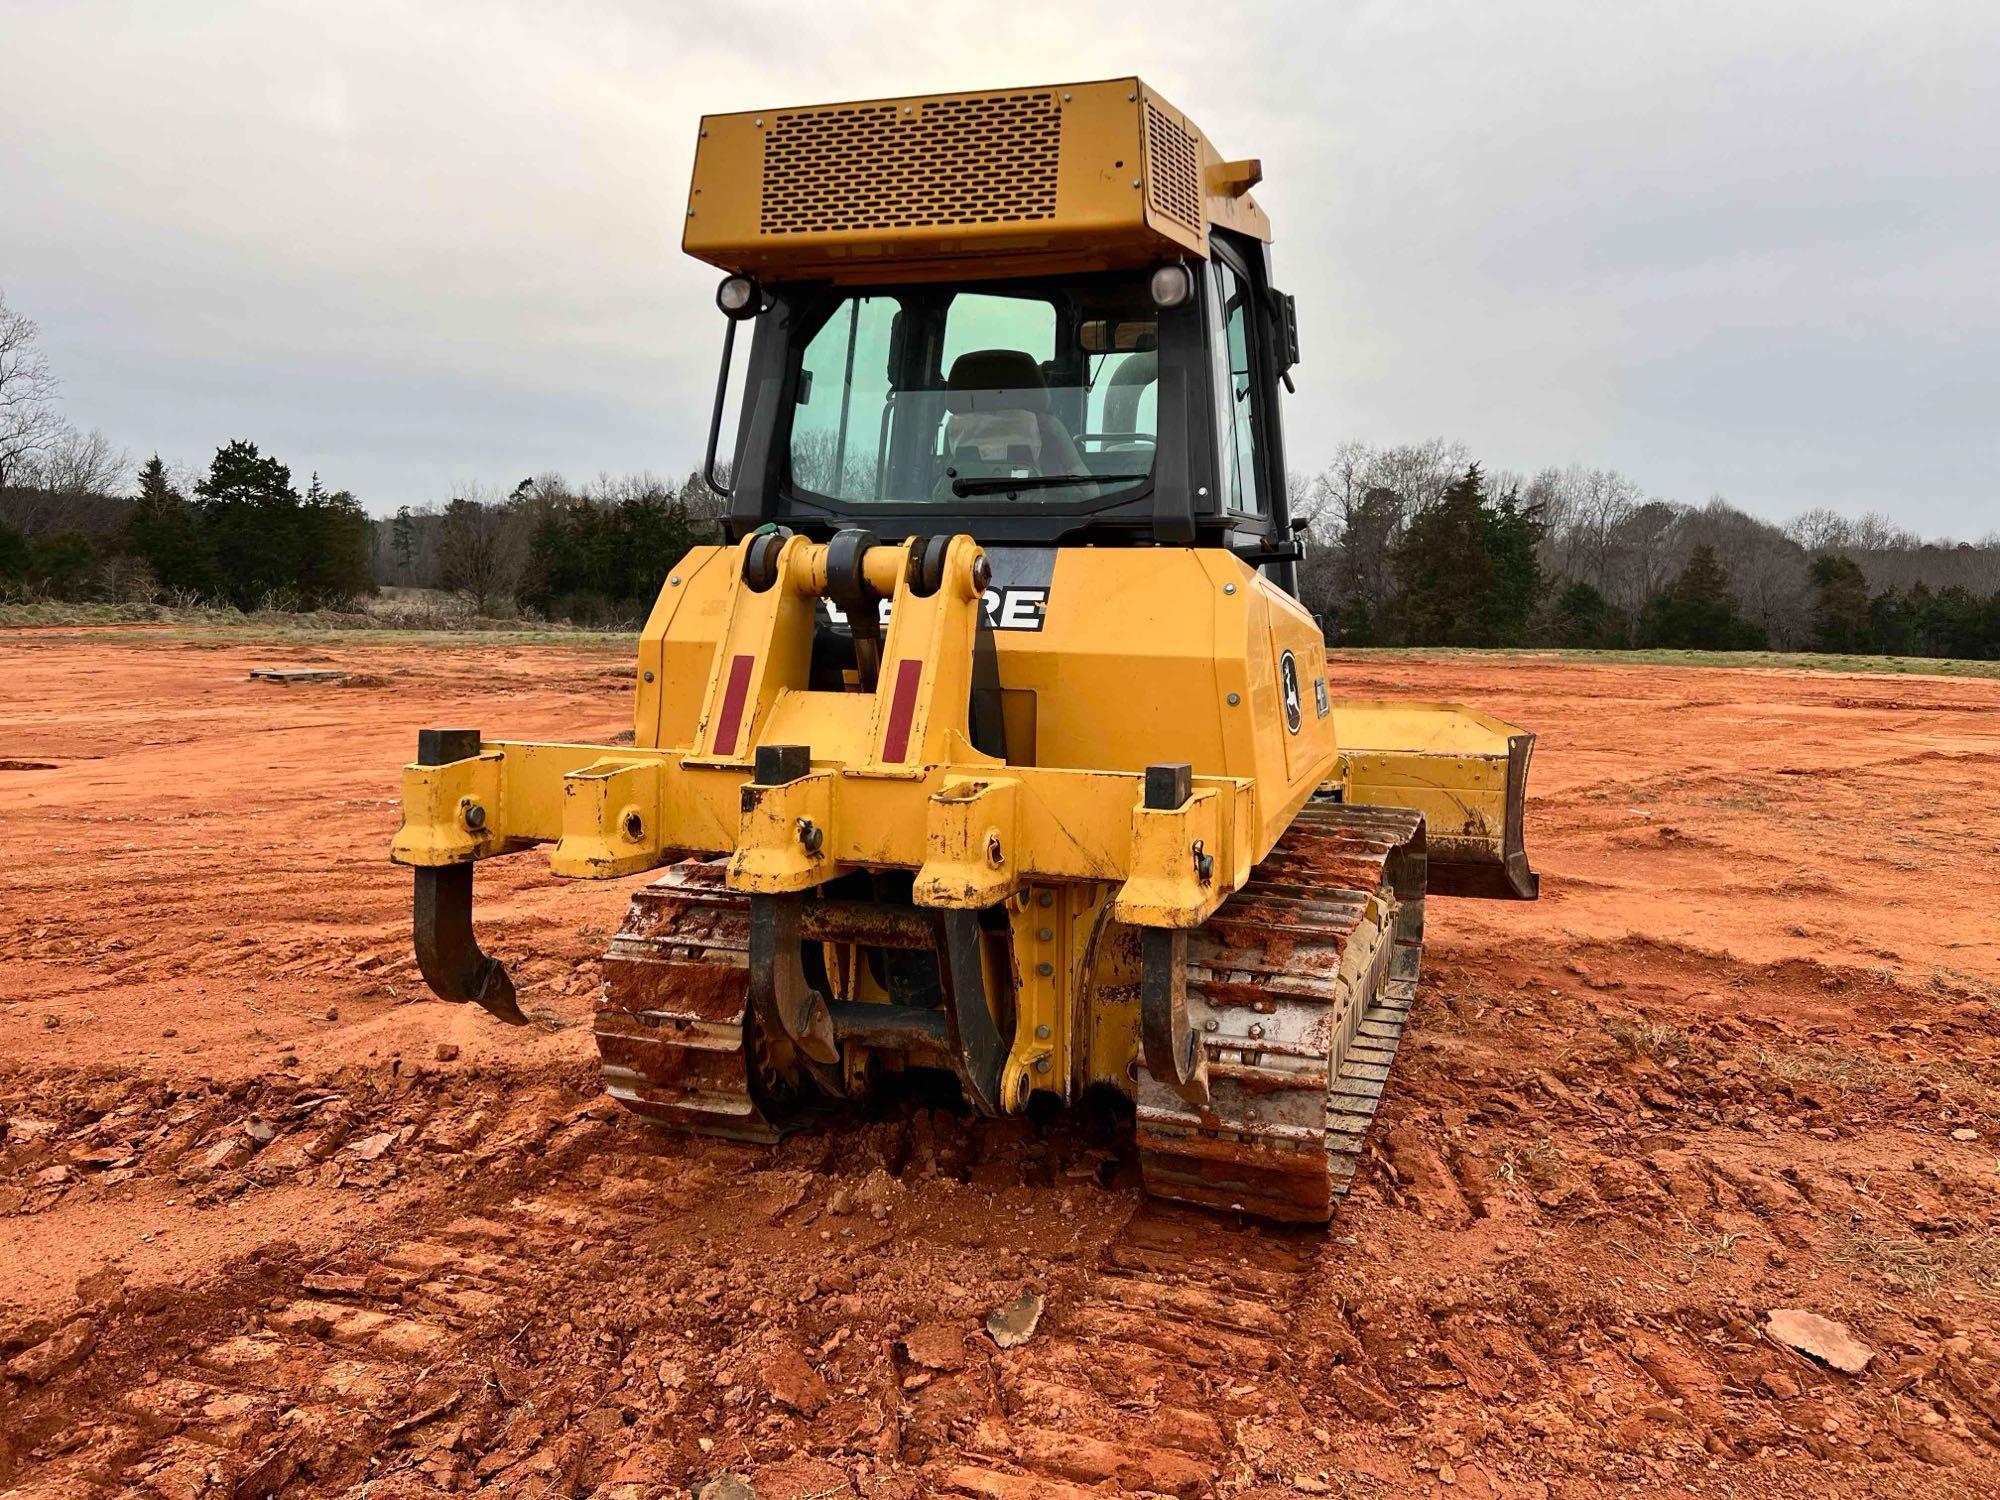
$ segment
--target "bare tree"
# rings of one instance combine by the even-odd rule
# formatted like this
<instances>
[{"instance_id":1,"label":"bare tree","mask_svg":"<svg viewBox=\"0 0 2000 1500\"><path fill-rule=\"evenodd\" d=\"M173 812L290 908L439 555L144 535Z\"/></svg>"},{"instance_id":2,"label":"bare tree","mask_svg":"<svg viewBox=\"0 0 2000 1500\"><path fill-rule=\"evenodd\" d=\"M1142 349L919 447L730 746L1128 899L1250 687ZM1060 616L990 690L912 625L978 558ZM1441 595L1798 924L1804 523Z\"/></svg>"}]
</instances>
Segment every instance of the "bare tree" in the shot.
<instances>
[{"instance_id":1,"label":"bare tree","mask_svg":"<svg viewBox=\"0 0 2000 1500\"><path fill-rule=\"evenodd\" d=\"M117 449L100 429L84 433L65 422L45 453L28 470L36 487L61 495L99 495L119 493L126 488L130 469L129 455Z\"/></svg>"},{"instance_id":2,"label":"bare tree","mask_svg":"<svg viewBox=\"0 0 2000 1500\"><path fill-rule=\"evenodd\" d=\"M1785 525L1784 532L1808 553L1816 555L1837 552L1850 545L1851 539L1848 518L1828 507L1815 507L1802 512Z\"/></svg>"},{"instance_id":3,"label":"bare tree","mask_svg":"<svg viewBox=\"0 0 2000 1500\"><path fill-rule=\"evenodd\" d=\"M713 489L699 471L693 471L680 485L676 495L692 519L712 522L719 521L727 512L726 498ZM724 483L728 483L727 464L718 466L723 470L718 476Z\"/></svg>"},{"instance_id":4,"label":"bare tree","mask_svg":"<svg viewBox=\"0 0 2000 1500\"><path fill-rule=\"evenodd\" d=\"M1645 499L1642 488L1616 471L1574 465L1562 470L1546 469L1524 486L1523 500L1540 506L1545 527L1544 564L1552 574L1587 583L1609 598L1616 586L1611 575L1619 552L1618 540Z\"/></svg>"},{"instance_id":5,"label":"bare tree","mask_svg":"<svg viewBox=\"0 0 2000 1500\"><path fill-rule=\"evenodd\" d=\"M1812 594L1809 556L1804 548L1780 529L1733 506L1717 495L1700 508L1684 512L1680 539L1686 550L1703 543L1712 547L1728 573L1731 589L1745 617L1762 627L1775 647L1788 648L1806 644L1811 634Z\"/></svg>"},{"instance_id":6,"label":"bare tree","mask_svg":"<svg viewBox=\"0 0 2000 1500\"><path fill-rule=\"evenodd\" d=\"M83 433L66 422L58 422L56 432L40 453L17 466L12 484L19 494L23 527L33 535L82 525L94 507L89 503L124 491L130 472L129 456L115 448L99 429Z\"/></svg>"},{"instance_id":7,"label":"bare tree","mask_svg":"<svg viewBox=\"0 0 2000 1500\"><path fill-rule=\"evenodd\" d=\"M437 554L439 577L444 586L468 597L476 613L486 614L492 603L509 593L515 584L520 562L511 518L506 507L469 498L455 498L446 507L437 528Z\"/></svg>"},{"instance_id":8,"label":"bare tree","mask_svg":"<svg viewBox=\"0 0 2000 1500\"><path fill-rule=\"evenodd\" d=\"M25 316L9 309L0 294L0 490L18 482L19 469L45 452L66 426L54 403L60 386L37 344L38 326Z\"/></svg>"}]
</instances>

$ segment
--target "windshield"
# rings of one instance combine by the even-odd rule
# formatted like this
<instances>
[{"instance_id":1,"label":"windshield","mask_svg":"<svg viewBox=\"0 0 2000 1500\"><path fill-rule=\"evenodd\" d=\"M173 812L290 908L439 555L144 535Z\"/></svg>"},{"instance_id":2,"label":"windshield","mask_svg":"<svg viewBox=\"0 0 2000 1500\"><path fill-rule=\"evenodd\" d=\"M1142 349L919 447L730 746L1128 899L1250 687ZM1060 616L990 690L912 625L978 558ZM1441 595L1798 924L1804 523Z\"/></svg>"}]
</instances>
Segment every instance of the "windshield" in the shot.
<instances>
[{"instance_id":1,"label":"windshield","mask_svg":"<svg viewBox=\"0 0 2000 1500\"><path fill-rule=\"evenodd\" d=\"M807 338L789 442L793 488L843 502L893 504L962 502L970 497L1027 503L1072 503L1138 487L1150 479L1156 446L1157 322L1143 274L1116 273L1049 281L918 286L837 296Z\"/></svg>"}]
</instances>

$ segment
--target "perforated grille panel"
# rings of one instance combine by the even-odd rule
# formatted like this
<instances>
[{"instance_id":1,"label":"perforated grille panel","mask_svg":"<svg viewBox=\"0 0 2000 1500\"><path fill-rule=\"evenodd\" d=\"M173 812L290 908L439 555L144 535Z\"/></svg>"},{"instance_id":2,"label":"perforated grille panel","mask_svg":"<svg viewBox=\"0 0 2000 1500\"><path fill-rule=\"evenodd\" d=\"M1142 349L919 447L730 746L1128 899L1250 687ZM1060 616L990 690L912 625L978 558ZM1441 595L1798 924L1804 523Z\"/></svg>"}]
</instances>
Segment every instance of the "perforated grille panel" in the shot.
<instances>
[{"instance_id":1,"label":"perforated grille panel","mask_svg":"<svg viewBox=\"0 0 2000 1500\"><path fill-rule=\"evenodd\" d=\"M1199 156L1195 137L1148 99L1146 104L1147 192L1149 206L1154 212L1171 219L1199 236L1205 231Z\"/></svg>"},{"instance_id":2,"label":"perforated grille panel","mask_svg":"<svg viewBox=\"0 0 2000 1500\"><path fill-rule=\"evenodd\" d=\"M778 113L765 143L760 230L761 235L989 224L1052 219L1056 214L1061 115L1053 90L939 100L907 107L894 103Z\"/></svg>"}]
</instances>

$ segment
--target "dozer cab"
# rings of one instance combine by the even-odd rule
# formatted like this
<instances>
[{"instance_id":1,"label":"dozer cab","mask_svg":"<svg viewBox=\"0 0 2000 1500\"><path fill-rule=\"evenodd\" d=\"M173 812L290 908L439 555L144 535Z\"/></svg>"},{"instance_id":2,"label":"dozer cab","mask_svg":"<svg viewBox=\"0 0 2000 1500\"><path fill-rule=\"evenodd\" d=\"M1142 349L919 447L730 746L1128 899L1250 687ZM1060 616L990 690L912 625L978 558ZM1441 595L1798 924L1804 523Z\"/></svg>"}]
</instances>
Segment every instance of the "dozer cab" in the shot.
<instances>
[{"instance_id":1,"label":"dozer cab","mask_svg":"<svg viewBox=\"0 0 2000 1500\"><path fill-rule=\"evenodd\" d=\"M1330 693L1321 628L1300 603L1279 404L1298 354L1293 300L1273 286L1257 161L1224 159L1185 117L1137 79L717 115L702 120L683 248L727 273L716 297L726 325L706 472L727 503L724 544L661 560L662 590L640 637L630 746L493 741L472 730L426 730L405 776L395 860L414 867L416 952L435 993L521 1020L511 980L472 932L474 863L545 843L556 875L608 879L652 870L606 956L595 1029L611 1094L663 1126L761 1142L830 1116L896 1069L948 1072L972 1112L999 1116L1105 1085L1132 1098L1144 1183L1155 1194L1289 1221L1324 1222L1349 1181L1391 1065L1417 980L1426 886L1530 897L1521 813L1532 736L1450 704L1341 702ZM725 473L718 446L733 369L743 394Z\"/></svg>"}]
</instances>

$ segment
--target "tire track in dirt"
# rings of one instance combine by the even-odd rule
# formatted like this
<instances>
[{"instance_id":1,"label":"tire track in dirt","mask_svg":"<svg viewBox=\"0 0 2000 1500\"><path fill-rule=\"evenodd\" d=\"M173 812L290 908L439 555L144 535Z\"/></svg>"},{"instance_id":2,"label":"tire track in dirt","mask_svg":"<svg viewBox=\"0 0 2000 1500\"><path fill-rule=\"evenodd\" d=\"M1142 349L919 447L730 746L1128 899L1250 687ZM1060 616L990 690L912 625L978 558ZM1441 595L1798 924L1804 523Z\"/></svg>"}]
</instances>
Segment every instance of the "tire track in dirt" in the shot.
<instances>
[{"instance_id":1,"label":"tire track in dirt","mask_svg":"<svg viewBox=\"0 0 2000 1500\"><path fill-rule=\"evenodd\" d=\"M1116 1491L1209 1494L1244 1459L1234 1421L1277 1408L1290 1355L1282 1335L1320 1236L1224 1225L1193 1211L1139 1206L1135 1188L1099 1185L1134 1168L1061 1128L1042 1137L919 1109L846 1138L807 1138L775 1156L707 1141L663 1141L598 1101L556 1116L533 1106L510 1108L484 1133L447 1103L399 1144L416 1151L440 1129L459 1131L442 1150L468 1154L449 1191L432 1191L412 1233L374 1234L323 1256L276 1247L239 1266L195 1313L99 1281L85 1289L97 1310L52 1322L34 1395L0 1412L23 1443L13 1463L34 1473L26 1493L389 1493L533 1485L558 1493L652 1494L732 1467L772 1469L809 1454L843 1486L874 1472L912 1492L1010 1496ZM1091 1228L1032 1256L979 1243L954 1249L922 1191L961 1197L975 1180L1010 1191L1030 1217L1068 1182L1085 1183ZM970 1318L941 1316L933 1294L856 1273L853 1252L880 1249L909 1222L913 1253L968 1279L945 1290L974 1308L1025 1283L1043 1288L1051 1314L1033 1341L1003 1354ZM713 1213L699 1254L661 1224L716 1195L726 1180L748 1187ZM151 1365L162 1340L147 1318L167 1317L189 1354L175 1369Z\"/></svg>"},{"instance_id":2,"label":"tire track in dirt","mask_svg":"<svg viewBox=\"0 0 2000 1500\"><path fill-rule=\"evenodd\" d=\"M1274 1495L1966 1494L1996 1487L1999 1089L1990 777L2000 686L1468 660L1366 667L1390 692L1473 700L1542 730L1529 822L1548 897L1535 907L1432 902L1426 977L1356 1194L1328 1234L1293 1237L1141 1206L1120 1138L1079 1117L979 1127L921 1104L766 1152L653 1138L595 1105L586 1027L593 962L626 905L625 888L551 882L530 856L481 871L482 917L545 1025L509 1033L462 1009L413 1004L402 877L368 857L387 837L394 772L416 718L491 721L490 651L426 651L420 702L391 687L250 689L241 674L283 649L74 644L37 651L1 727L9 752L61 767L0 778L0 1232L16 1250L1 1282L0 1488L42 1495L584 1494L650 1500L733 1470L780 1497L1165 1493ZM509 732L567 738L604 721L625 676L595 657L531 650L504 660ZM1877 1356L1851 1377L1772 1341L1769 1312L1791 1306L1839 1320ZM1034 1338L1001 1351L983 1318L1027 1291L1046 1301ZM315 651L386 683L394 650ZM134 1244L158 1222L181 1251Z\"/></svg>"}]
</instances>

